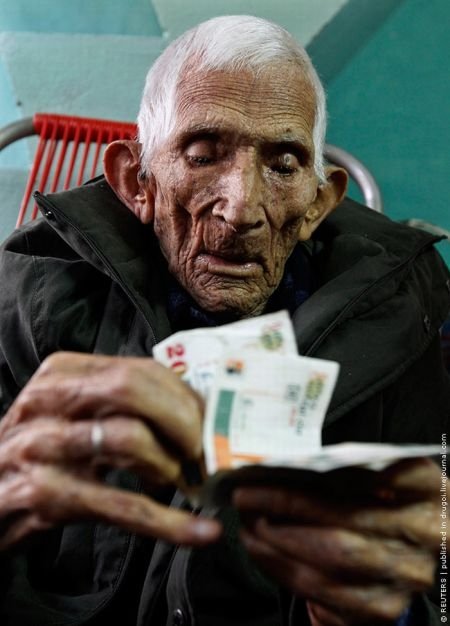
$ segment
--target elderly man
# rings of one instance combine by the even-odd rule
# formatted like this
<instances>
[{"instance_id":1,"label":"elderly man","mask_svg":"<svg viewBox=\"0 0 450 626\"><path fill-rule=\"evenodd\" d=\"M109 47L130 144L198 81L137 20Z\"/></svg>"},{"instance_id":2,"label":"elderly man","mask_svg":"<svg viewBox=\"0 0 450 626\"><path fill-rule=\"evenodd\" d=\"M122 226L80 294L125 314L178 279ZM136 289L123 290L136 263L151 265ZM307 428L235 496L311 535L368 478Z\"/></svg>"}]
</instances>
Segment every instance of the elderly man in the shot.
<instances>
[{"instance_id":1,"label":"elderly man","mask_svg":"<svg viewBox=\"0 0 450 626\"><path fill-rule=\"evenodd\" d=\"M149 73L139 116L139 140L111 143L104 156L104 177L69 192L37 198L45 218L18 231L4 244L1 265L2 295L0 345L2 421L0 425L0 499L2 580L1 625L149 624L338 626L393 622L424 625L438 623L437 610L423 593L432 583L440 538L438 500L440 473L432 461L405 462L383 472L361 492L349 483L343 491L244 486L233 493L233 505L212 517L190 509L178 491L184 461L201 458L202 403L172 372L150 359L154 344L179 329L218 324L283 308L290 310L301 354L339 360L342 373L324 426L323 441L437 442L448 425L450 390L441 362L438 331L449 307L448 274L433 248L433 237L397 224L344 198L347 174L322 162L326 112L322 87L306 54L284 30L264 20L241 16L213 19L188 32L166 49Z\"/></svg>"}]
</instances>

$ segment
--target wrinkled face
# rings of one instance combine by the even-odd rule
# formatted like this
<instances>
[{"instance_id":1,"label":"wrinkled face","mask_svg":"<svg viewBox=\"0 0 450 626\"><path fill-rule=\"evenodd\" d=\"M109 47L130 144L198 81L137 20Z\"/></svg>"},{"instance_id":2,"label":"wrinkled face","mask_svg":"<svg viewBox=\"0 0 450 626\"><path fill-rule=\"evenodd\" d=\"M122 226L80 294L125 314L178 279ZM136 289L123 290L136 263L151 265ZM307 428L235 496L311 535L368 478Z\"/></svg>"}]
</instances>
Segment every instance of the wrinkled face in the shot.
<instances>
[{"instance_id":1,"label":"wrinkled face","mask_svg":"<svg viewBox=\"0 0 450 626\"><path fill-rule=\"evenodd\" d=\"M228 73L220 71L190 75L181 85L178 94L178 112L176 129L158 150L150 164L154 199L154 228L172 273L203 309L213 312L228 312L243 318L262 313L269 298L280 282L286 261L297 241L305 215L316 197L318 181L313 168L314 154L312 135L315 113L315 101L311 87L297 67L272 66L256 79L251 73Z\"/></svg>"}]
</instances>

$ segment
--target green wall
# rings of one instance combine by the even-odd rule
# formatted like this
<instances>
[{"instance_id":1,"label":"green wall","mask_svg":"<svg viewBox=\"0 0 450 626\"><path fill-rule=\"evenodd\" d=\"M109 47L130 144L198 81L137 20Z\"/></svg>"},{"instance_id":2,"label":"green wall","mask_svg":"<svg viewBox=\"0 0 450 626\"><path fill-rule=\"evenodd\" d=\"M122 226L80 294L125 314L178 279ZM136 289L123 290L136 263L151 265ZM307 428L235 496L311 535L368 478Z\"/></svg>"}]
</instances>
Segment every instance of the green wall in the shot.
<instances>
[{"instance_id":1,"label":"green wall","mask_svg":"<svg viewBox=\"0 0 450 626\"><path fill-rule=\"evenodd\" d=\"M385 212L394 219L403 220L414 218L428 221L450 230L449 192L450 188L450 129L449 118L450 84L449 62L450 56L450 0L407 0L397 3L398 7L380 27L372 34L340 72L328 82L329 126L328 140L349 150L362 159L373 172L381 187L385 204ZM450 265L450 245L447 240L438 247Z\"/></svg>"}]
</instances>

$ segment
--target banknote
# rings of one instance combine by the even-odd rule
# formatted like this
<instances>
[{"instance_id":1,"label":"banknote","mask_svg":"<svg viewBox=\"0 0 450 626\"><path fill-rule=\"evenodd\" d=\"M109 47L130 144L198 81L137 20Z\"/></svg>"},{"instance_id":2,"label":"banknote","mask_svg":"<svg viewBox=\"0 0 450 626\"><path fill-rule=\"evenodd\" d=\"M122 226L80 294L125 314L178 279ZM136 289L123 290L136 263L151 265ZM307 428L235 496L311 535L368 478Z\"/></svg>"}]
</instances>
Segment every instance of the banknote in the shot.
<instances>
[{"instance_id":1,"label":"banknote","mask_svg":"<svg viewBox=\"0 0 450 626\"><path fill-rule=\"evenodd\" d=\"M401 460L422 457L432 457L440 454L442 450L441 445L433 444L407 444L399 445L380 443L344 442L337 444L329 445L288 456L283 455L266 457L262 462L266 467L280 467L298 469L304 469L322 473L342 468L359 467L375 471L380 471Z\"/></svg>"},{"instance_id":2,"label":"banknote","mask_svg":"<svg viewBox=\"0 0 450 626\"><path fill-rule=\"evenodd\" d=\"M366 497L368 493L375 493L375 488L379 487L378 476L380 471L399 462L420 457L438 457L442 451L441 445L395 445L379 443L364 443L346 442L322 447L315 450L301 452L291 457L269 457L257 464L242 465L235 469L220 469L198 486L187 486L184 491L194 506L202 506L214 510L218 507L230 504L233 491L241 485L280 486L287 488L331 494L335 497L350 498Z\"/></svg>"},{"instance_id":3,"label":"banknote","mask_svg":"<svg viewBox=\"0 0 450 626\"><path fill-rule=\"evenodd\" d=\"M215 375L218 360L225 351L232 348L238 350L250 348L269 352L273 354L297 354L297 347L293 327L287 311L283 310L278 312L240 321L217 327L209 328L202 328L178 332L155 346L153 350L154 358L177 373L181 379L207 399L209 390Z\"/></svg>"},{"instance_id":4,"label":"banknote","mask_svg":"<svg viewBox=\"0 0 450 626\"><path fill-rule=\"evenodd\" d=\"M270 354L266 352L258 352L248 349L227 351L221 356L211 388L206 410L203 433L203 441L207 474L212 474L222 468L234 468L251 463L262 463L273 457L289 460L303 451L319 450L321 446L321 432L323 422L337 378L339 366L336 362L293 355Z\"/></svg>"}]
</instances>

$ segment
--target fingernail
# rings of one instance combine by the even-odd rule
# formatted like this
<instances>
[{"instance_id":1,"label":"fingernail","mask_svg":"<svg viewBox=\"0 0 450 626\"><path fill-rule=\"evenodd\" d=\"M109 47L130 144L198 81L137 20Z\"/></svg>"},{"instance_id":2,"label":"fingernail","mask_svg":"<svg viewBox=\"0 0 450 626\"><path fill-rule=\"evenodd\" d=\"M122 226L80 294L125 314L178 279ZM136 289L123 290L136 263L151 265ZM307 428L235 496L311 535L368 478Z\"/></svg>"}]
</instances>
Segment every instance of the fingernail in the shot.
<instances>
[{"instance_id":1,"label":"fingernail","mask_svg":"<svg viewBox=\"0 0 450 626\"><path fill-rule=\"evenodd\" d=\"M222 532L222 528L220 524L216 521L201 519L197 519L193 525L193 533L197 538L206 539L215 539L219 537Z\"/></svg>"}]
</instances>

